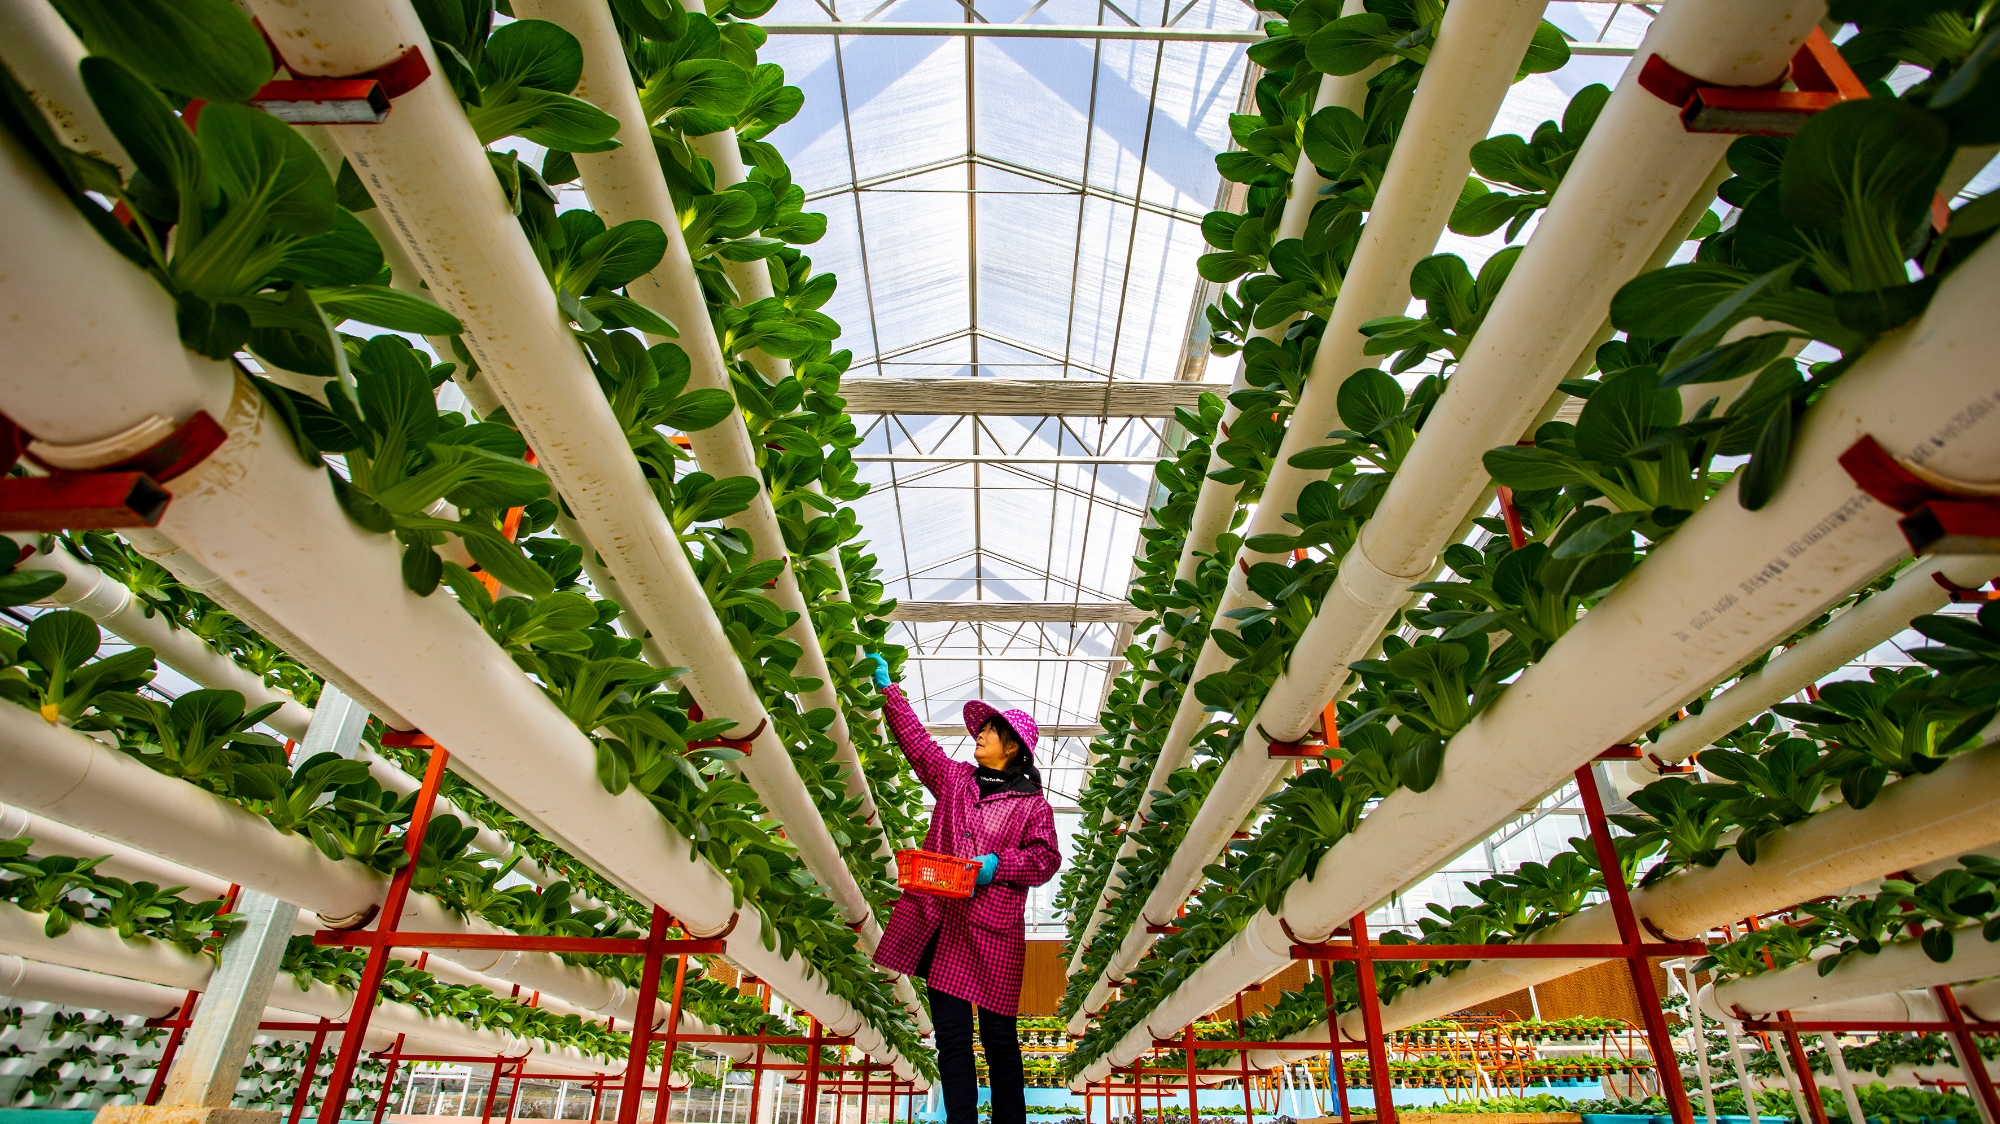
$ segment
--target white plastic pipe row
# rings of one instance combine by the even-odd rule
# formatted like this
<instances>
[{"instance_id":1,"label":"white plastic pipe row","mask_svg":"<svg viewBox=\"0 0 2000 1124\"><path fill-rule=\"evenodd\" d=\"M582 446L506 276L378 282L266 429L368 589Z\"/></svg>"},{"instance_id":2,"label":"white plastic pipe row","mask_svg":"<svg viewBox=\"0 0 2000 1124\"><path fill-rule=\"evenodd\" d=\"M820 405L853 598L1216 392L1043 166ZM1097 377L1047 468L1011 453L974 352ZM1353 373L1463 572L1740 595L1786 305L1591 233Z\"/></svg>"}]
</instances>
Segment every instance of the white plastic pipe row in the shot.
<instances>
[{"instance_id":1,"label":"white plastic pipe row","mask_svg":"<svg viewBox=\"0 0 2000 1124\"><path fill-rule=\"evenodd\" d=\"M1405 311L1410 299L1410 274L1417 262L1432 252L1470 171L1470 146L1486 136L1541 19L1544 0L1464 0L1448 8L1376 195L1379 205L1365 224L1265 488L1244 536L1295 531L1285 520L1306 484L1326 476L1326 471L1292 468L1291 456L1326 443L1326 433L1339 427L1336 399L1339 386L1357 369L1380 364L1365 354L1361 323ZM1269 777L1256 784L1217 785L1204 802L1204 811L1228 805L1230 814L1198 816L1141 913L1153 924L1165 924L1199 883L1201 873L1269 787ZM1161 750L1161 764L1184 765L1190 737L1209 719L1192 686L1232 662L1211 639L1204 642ZM1110 996L1109 981L1123 977L1149 944L1144 923L1135 922L1070 1025L1080 1032L1082 1017L1101 1008ZM1272 558L1245 549L1239 553L1213 617L1216 628L1229 627L1228 612L1262 602L1247 586L1247 566ZM1236 759L1261 754L1256 738L1247 735ZM1401 607L1407 596L1405 581L1382 614ZM1331 694L1331 688L1310 705L1315 714Z\"/></svg>"},{"instance_id":2,"label":"white plastic pipe row","mask_svg":"<svg viewBox=\"0 0 2000 1124\"><path fill-rule=\"evenodd\" d=\"M725 635L678 538L648 486L504 196L449 83L427 80L398 98L386 121L373 125L328 127L438 299L470 329L464 338L491 389L520 428L586 534L660 646L691 671L682 679L708 714L738 720L740 735L756 734L754 751L736 763L848 920L873 924L871 912ZM295 74L340 77L375 70L415 47L430 56L430 42L407 0L281 2L261 0L250 5ZM427 56L434 76L443 70Z\"/></svg>"},{"instance_id":3,"label":"white plastic pipe row","mask_svg":"<svg viewBox=\"0 0 2000 1124\"><path fill-rule=\"evenodd\" d=\"M1108 881L1099 894L1067 969L1069 974L1077 974L1091 941L1107 918L1108 905L1120 894L1113 883L1121 866L1139 850L1134 830L1147 821L1156 792L1165 790L1168 778L1193 756L1188 733L1180 729L1178 712L1146 782L1134 820L1124 835ZM1221 483L1204 474L1176 569L1175 581L1193 580L1202 555L1214 552L1216 539L1227 531L1236 511L1240 485ZM1324 181L1301 150L1273 243L1302 236ZM1337 105L1359 115L1364 111L1368 79L1381 68L1378 64L1351 76L1322 75L1312 112ZM1248 387L1246 364L1239 363L1236 378L1224 398L1225 406L1206 471L1211 474L1231 467L1218 453L1227 429L1241 413L1227 396ZM1181 644L1163 629L1155 633L1151 646L1155 653ZM1277 339L1290 327L1293 317L1254 334L1262 338ZM1343 16L1365 11L1361 0L1345 0ZM1215 668L1196 667L1187 681L1190 686ZM1205 644L1200 656L1207 657L1213 645Z\"/></svg>"},{"instance_id":4,"label":"white plastic pipe row","mask_svg":"<svg viewBox=\"0 0 2000 1124\"><path fill-rule=\"evenodd\" d=\"M1732 850L1714 867L1688 867L1631 894L1635 915L1673 939L1695 939L1720 926L1806 900L1837 893L1868 877L1954 859L2000 838L2000 747L1991 747L1955 758L1934 774L1907 778L1885 786L1876 800L1861 810L1838 804L1761 839L1758 862L1746 865ZM1586 960L1510 959L1474 961L1460 970L1401 991L1381 1009L1384 1030L1400 1029L1579 971L1597 962ZM1528 938L1528 944L1616 942L1619 938L1610 906L1599 903ZM1360 1041L1364 1031L1357 1011L1342 1017L1343 1038ZM1300 1041L1326 1042L1324 1022L1297 1035ZM1253 1054L1253 1064L1277 1064Z\"/></svg>"},{"instance_id":5,"label":"white plastic pipe row","mask_svg":"<svg viewBox=\"0 0 2000 1124\"><path fill-rule=\"evenodd\" d=\"M339 509L321 472L305 466L256 391L225 364L200 359L179 345L171 300L153 281L110 249L10 140L0 139L0 198L22 222L0 257L0 304L20 312L0 325L0 409L47 443L77 446L125 433L151 417L178 421L203 408L231 435L204 463L171 483L174 498L158 531L137 538L178 543L195 563L229 578L231 588L406 715L454 752L454 763L468 779L637 898L666 907L695 935L722 932L737 915L730 885L634 790L612 797L595 779L595 751L587 739L450 598L420 598L403 587L396 544L355 527ZM790 962L762 974L781 994L811 997L800 965ZM269 828L237 809L262 835L222 822L216 828L268 843ZM36 790L47 801L63 801L70 785L36 778ZM68 822L83 821L23 800L19 802ZM61 272L35 267L53 259L69 263Z\"/></svg>"},{"instance_id":6,"label":"white plastic pipe row","mask_svg":"<svg viewBox=\"0 0 2000 1124\"><path fill-rule=\"evenodd\" d=\"M1248 724L1244 747L1232 755L1142 912L1147 921L1161 925L1199 884L1203 870L1283 772L1264 752L1266 732L1287 740L1304 736L1355 660L1374 653L1386 620L1409 603L1408 586L1435 574L1441 549L1456 538L1465 518L1484 504L1489 484L1477 454L1535 426L1537 415L1522 419L1488 404L1466 408L1457 427L1427 425L1357 544L1342 560L1340 576L1294 650L1286 669ZM1491 399L1514 395L1513 407L1539 401L1542 417L1562 398L1554 384L1579 373L1604 335L1603 308L1618 283L1636 271L1631 254L1659 228L1659 199L1627 225L1614 254L1593 256L1576 247L1554 215L1574 216L1558 195L1503 293L1569 293L1607 284L1604 299L1587 312L1591 328L1570 326L1558 349L1532 350L1535 363L1522 368L1515 363L1532 349L1512 338L1526 334L1520 316L1539 326L1541 313L1515 306L1515 320L1505 322L1498 305L1489 322L1508 324L1509 339L1495 351L1482 351L1482 343L1504 329L1483 334L1446 389ZM1643 265L1664 265L1706 206L1720 171L1692 172L1717 168L1720 138L1708 139L1709 153L1679 148L1686 135L1675 133L1667 146L1689 161L1664 188L1678 214ZM1605 199L1662 192L1659 177L1617 178L1638 164L1611 157L1573 167L1565 180L1601 225ZM1372 538L1399 542L1406 557L1423 559L1420 571L1384 576L1361 550ZM1151 943L1141 926L1132 927L1110 965L1107 980L1128 972ZM1448 499L1427 521L1412 521L1389 504L1422 509L1445 481L1470 498L1465 508ZM1190 692L1175 719L1175 730L1191 734L1204 717ZM1217 649L1205 650L1196 678L1228 663ZM1103 979L1083 1007L1093 1011L1109 998ZM1537 239L1545 246L1561 241L1564 251L1545 253L1529 264ZM1602 134L1628 144L1636 134L1611 128ZM1233 573L1231 595L1246 593ZM1482 354L1507 358L1476 363ZM1669 127L1654 120L1654 133ZM1302 432L1294 425L1286 441Z\"/></svg>"},{"instance_id":7,"label":"white plastic pipe row","mask_svg":"<svg viewBox=\"0 0 2000 1124\"><path fill-rule=\"evenodd\" d=\"M584 49L584 71L577 95L618 118L620 147L604 153L579 153L575 158L593 206L610 225L638 218L655 222L667 233L668 247L659 267L627 286L627 294L671 320L681 332L677 342L692 362L689 389L716 388L733 394L729 372L651 136L611 12L604 0L526 0L516 14L555 23L575 35ZM861 814L873 823L877 813L809 609L801 592L761 469L740 412L732 412L728 419L687 437L703 470L716 477L747 476L759 482L759 493L747 510L724 521L749 533L755 558L788 560L771 595L781 609L799 616L786 634L803 649L797 673L820 680L821 687L800 697L806 708L830 707L836 716L828 732L835 742L849 794L863 797ZM718 188L745 179L733 129L712 135L713 149L734 166L735 179L726 179L723 162L717 164ZM764 297L772 294L765 265L762 261L730 265L729 274L738 285L761 278Z\"/></svg>"},{"instance_id":8,"label":"white plastic pipe row","mask_svg":"<svg viewBox=\"0 0 2000 1124\"><path fill-rule=\"evenodd\" d=\"M0 705L0 797L18 808L206 874L212 879L251 887L319 914L336 924L359 922L381 901L383 877L358 862L330 862L306 836L280 833L262 818L221 797L161 773L134 758L81 733L44 722L38 715L18 705Z\"/></svg>"},{"instance_id":9,"label":"white plastic pipe row","mask_svg":"<svg viewBox=\"0 0 2000 1124\"><path fill-rule=\"evenodd\" d=\"M186 630L140 605L128 588L104 572L74 556L50 538L18 565L22 569L63 574L66 583L42 603L80 611L130 644L152 648L159 660L204 687L235 691L245 696L247 710L275 702L282 706L265 721L290 738L302 739L313 712L285 692L266 686L260 678Z\"/></svg>"},{"instance_id":10,"label":"white plastic pipe row","mask_svg":"<svg viewBox=\"0 0 2000 1124\"><path fill-rule=\"evenodd\" d=\"M0 954L78 971L121 977L180 992L204 990L213 969L211 960L149 939L125 940L112 931L79 924L54 940L42 934L41 915L24 912L10 903L0 903ZM552 1046L425 1013L404 1003L381 1001L371 1017L371 1041L379 1034L385 1042L400 1033L414 1040L405 1047L466 1054L528 1056L533 1070L585 1073L622 1071L623 1064L588 1058L572 1048ZM299 1015L343 1020L352 1010L353 996L321 982L281 973L270 997L267 1019L296 1021ZM135 989L97 983L102 999L140 999Z\"/></svg>"},{"instance_id":11,"label":"white plastic pipe row","mask_svg":"<svg viewBox=\"0 0 2000 1124\"><path fill-rule=\"evenodd\" d=\"M130 882L148 881L164 888L183 884L197 898L221 897L227 892L229 881L135 848L44 817L12 805L0 804L0 840L32 839L34 853L82 858L104 857L95 871Z\"/></svg>"},{"instance_id":12,"label":"white plastic pipe row","mask_svg":"<svg viewBox=\"0 0 2000 1124\"><path fill-rule=\"evenodd\" d=\"M2000 574L2000 559L1988 556L1926 558L1902 574L1892 586L1839 613L1822 628L1775 656L1759 671L1743 677L1707 703L1701 713L1675 722L1647 751L1666 762L1685 760L1764 712L1908 628L1913 619L1940 611L1949 603L1949 593L1936 579L1938 575L1962 588L1974 588Z\"/></svg>"},{"instance_id":13,"label":"white plastic pipe row","mask_svg":"<svg viewBox=\"0 0 2000 1124\"><path fill-rule=\"evenodd\" d=\"M1761 1018L1778 1012L1866 998L1888 992L1901 992L2000 976L2000 942L1986 941L1978 924L1953 930L1954 951L1949 961L1934 962L1913 938L1888 942L1877 955L1850 954L1823 977L1814 961L1721 982L1714 989L1715 1004L1721 1011Z\"/></svg>"},{"instance_id":14,"label":"white plastic pipe row","mask_svg":"<svg viewBox=\"0 0 2000 1124\"><path fill-rule=\"evenodd\" d=\"M116 839L109 839L8 806L0 820L0 831L15 837L14 820L58 853L90 858L111 847L123 852L128 863L162 868L149 872L156 881L182 870L215 896L234 882L350 924L382 900L388 879L356 861L331 862L302 836L281 833L226 799L153 770L125 754L77 732L48 725L22 707L6 706L0 716L0 767L8 796ZM638 1020L638 993L621 982L546 952L441 948L431 950L431 960L454 963L485 986L510 983L560 999L591 1019L615 1018L630 1026ZM501 935L506 931L477 917L460 918L427 894L411 894L400 926L407 930ZM669 1005L656 1000L653 1021L664 1020ZM401 959L416 959L416 949L398 949Z\"/></svg>"},{"instance_id":15,"label":"white plastic pipe row","mask_svg":"<svg viewBox=\"0 0 2000 1124\"><path fill-rule=\"evenodd\" d=\"M1820 400L1801 427L1785 484L1761 511L1747 511L1736 501L1736 481L1726 487L1449 744L1439 779L1431 791L1392 793L1287 893L1280 915L1261 913L1111 1053L1120 1065L1129 1060L1149 1025L1167 1033L1288 963L1293 940L1314 941L1396 892L1413 873L1433 869L1547 791L1622 735L1679 706L1763 646L1772 645L1907 551L1894 511L1860 492L1836 460L1864 434L1948 480L1984 483L2000 478L2000 443L1989 430L1999 424L2000 372L1982 358L2000 346L2000 331L1986 311L2000 288L2000 252L1981 251L1949 279L1918 322L1881 340Z\"/></svg>"},{"instance_id":16,"label":"white plastic pipe row","mask_svg":"<svg viewBox=\"0 0 2000 1124\"><path fill-rule=\"evenodd\" d=\"M504 858L517 852L513 842L493 828L459 807L446 796L439 794L434 805L434 816L449 814L477 828L478 832L471 845L472 849ZM421 786L419 778L412 776L397 765L363 745L359 747L358 758L368 765L370 776L385 789L403 795L418 791ZM513 870L543 888L567 879L564 875L545 867L526 852L522 852ZM607 909L606 904L573 887L570 899L576 909Z\"/></svg>"},{"instance_id":17,"label":"white plastic pipe row","mask_svg":"<svg viewBox=\"0 0 2000 1124\"><path fill-rule=\"evenodd\" d=\"M1789 1008L1793 1021L1912 1022L1944 1021L1946 1017L1933 991L1927 989L1879 992L1859 998L1836 1000L1807 1007ZM1976 1019L1990 1021L2000 1014L2000 980L1987 980L1983 982L1952 986L1953 995L1965 1013ZM1725 1009L1715 997L1716 986L1708 983L1696 994L1703 1014L1718 1021L1734 1024L1740 1021L1733 1011ZM1753 1017L1765 1017L1753 1011Z\"/></svg>"}]
</instances>

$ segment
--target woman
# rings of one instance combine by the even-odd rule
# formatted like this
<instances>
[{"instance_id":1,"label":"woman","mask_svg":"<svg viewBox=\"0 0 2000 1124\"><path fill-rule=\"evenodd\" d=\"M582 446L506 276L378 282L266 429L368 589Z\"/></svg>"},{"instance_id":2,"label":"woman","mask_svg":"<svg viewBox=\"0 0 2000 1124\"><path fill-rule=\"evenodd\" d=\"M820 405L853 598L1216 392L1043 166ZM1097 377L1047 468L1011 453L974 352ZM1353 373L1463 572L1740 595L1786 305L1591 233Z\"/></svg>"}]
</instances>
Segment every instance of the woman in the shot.
<instances>
[{"instance_id":1,"label":"woman","mask_svg":"<svg viewBox=\"0 0 2000 1124\"><path fill-rule=\"evenodd\" d=\"M900 690L890 684L887 663L871 655L890 728L936 805L923 849L980 861L976 891L966 900L907 893L896 904L873 960L889 970L926 979L949 1124L978 1124L973 1038L975 1006L992 1089L992 1124L1025 1124L1023 1077L1016 1019L1025 953L1024 910L1027 890L1050 880L1061 864L1052 816L1032 754L1039 733L1033 718L1021 710L999 711L977 699L964 705L965 724L975 739L975 766L950 759L929 735Z\"/></svg>"}]
</instances>

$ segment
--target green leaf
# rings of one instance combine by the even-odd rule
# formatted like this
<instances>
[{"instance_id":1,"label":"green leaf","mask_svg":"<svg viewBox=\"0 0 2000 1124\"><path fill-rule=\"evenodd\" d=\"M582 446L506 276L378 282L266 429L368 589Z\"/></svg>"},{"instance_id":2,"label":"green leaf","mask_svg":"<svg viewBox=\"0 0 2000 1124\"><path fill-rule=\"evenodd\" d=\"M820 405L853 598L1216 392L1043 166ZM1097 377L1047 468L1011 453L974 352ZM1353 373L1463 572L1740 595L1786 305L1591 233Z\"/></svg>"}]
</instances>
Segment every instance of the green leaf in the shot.
<instances>
[{"instance_id":1,"label":"green leaf","mask_svg":"<svg viewBox=\"0 0 2000 1124\"><path fill-rule=\"evenodd\" d=\"M1738 473L1738 501L1743 508L1753 511L1761 509L1776 492L1788 467L1793 445L1794 405L1788 400L1773 409L1759 438L1751 459Z\"/></svg>"},{"instance_id":2,"label":"green leaf","mask_svg":"<svg viewBox=\"0 0 2000 1124\"><path fill-rule=\"evenodd\" d=\"M1538 24L1522 63L1515 76L1516 82L1532 74L1547 73L1560 69L1568 63L1571 57L1568 39L1561 30L1547 20L1543 20Z\"/></svg>"},{"instance_id":3,"label":"green leaf","mask_svg":"<svg viewBox=\"0 0 2000 1124\"><path fill-rule=\"evenodd\" d=\"M1553 450L1536 447L1504 446L1487 451L1482 458L1483 465L1495 483L1519 490L1533 490L1559 488L1592 483L1591 479L1572 465L1569 459Z\"/></svg>"},{"instance_id":4,"label":"green leaf","mask_svg":"<svg viewBox=\"0 0 2000 1124\"><path fill-rule=\"evenodd\" d=\"M1746 337L1683 362L1663 374L1657 384L1662 388L1675 388L1686 385L1729 381L1759 370L1778 358L1791 338L1789 333L1773 332Z\"/></svg>"},{"instance_id":5,"label":"green leaf","mask_svg":"<svg viewBox=\"0 0 2000 1124\"><path fill-rule=\"evenodd\" d=\"M547 21L522 19L498 27L487 37L478 67L478 77L482 87L525 87L564 94L572 92L581 79L584 62L584 53L578 40L567 30Z\"/></svg>"},{"instance_id":6,"label":"green leaf","mask_svg":"<svg viewBox=\"0 0 2000 1124\"><path fill-rule=\"evenodd\" d=\"M128 191L137 206L159 220L177 221L184 206L211 208L220 198L216 187L209 175L202 149L162 95L135 72L108 57L86 57L78 67L88 94L113 134L133 160L137 170Z\"/></svg>"},{"instance_id":7,"label":"green leaf","mask_svg":"<svg viewBox=\"0 0 2000 1124\"><path fill-rule=\"evenodd\" d=\"M46 671L68 673L79 668L97 652L101 639L97 624L83 613L71 610L60 610L37 616L27 629L23 651Z\"/></svg>"},{"instance_id":8,"label":"green leaf","mask_svg":"<svg viewBox=\"0 0 2000 1124\"><path fill-rule=\"evenodd\" d=\"M1751 281L1753 276L1733 266L1696 262L1643 273L1621 287L1612 299L1610 312L1613 326L1633 336L1651 339L1674 339L1693 329L1707 311Z\"/></svg>"},{"instance_id":9,"label":"green leaf","mask_svg":"<svg viewBox=\"0 0 2000 1124\"><path fill-rule=\"evenodd\" d=\"M1638 447L1660 431L1679 423L1680 399L1673 391L1660 389L1656 376L1641 367L1609 377L1587 403L1576 425L1576 449L1584 458L1602 463L1623 462Z\"/></svg>"},{"instance_id":10,"label":"green leaf","mask_svg":"<svg viewBox=\"0 0 2000 1124\"><path fill-rule=\"evenodd\" d=\"M727 391L717 388L706 388L680 395L660 419L660 423L685 433L701 432L729 417L736 407L735 401Z\"/></svg>"},{"instance_id":11,"label":"green leaf","mask_svg":"<svg viewBox=\"0 0 2000 1124\"><path fill-rule=\"evenodd\" d=\"M367 227L345 209L336 209L332 227L324 233L302 240L288 247L282 260L270 272L271 277L311 286L363 285L374 281L382 272L384 260L380 247Z\"/></svg>"},{"instance_id":12,"label":"green leaf","mask_svg":"<svg viewBox=\"0 0 2000 1124\"><path fill-rule=\"evenodd\" d=\"M1396 42L1402 38L1402 32L1391 29L1386 18L1372 11L1339 18L1324 25L1307 40L1306 51L1307 60L1313 68L1326 74L1342 76L1358 73L1382 57L1391 53Z\"/></svg>"},{"instance_id":13,"label":"green leaf","mask_svg":"<svg viewBox=\"0 0 2000 1124\"><path fill-rule=\"evenodd\" d=\"M522 553L520 547L495 532L490 534L468 534L461 536L465 547L482 569L510 588L533 597L543 596L553 592L554 586L549 576Z\"/></svg>"},{"instance_id":14,"label":"green leaf","mask_svg":"<svg viewBox=\"0 0 2000 1124\"><path fill-rule=\"evenodd\" d=\"M1307 119L1303 132L1303 150L1308 160L1325 175L1336 182L1344 179L1355 159L1366 147L1366 129L1360 117L1345 107L1329 106L1319 110Z\"/></svg>"},{"instance_id":15,"label":"green leaf","mask_svg":"<svg viewBox=\"0 0 2000 1124\"><path fill-rule=\"evenodd\" d=\"M672 323L655 311L626 296L607 293L585 298L579 303L593 314L608 328L632 328L652 335L678 339L678 330Z\"/></svg>"},{"instance_id":16,"label":"green leaf","mask_svg":"<svg viewBox=\"0 0 2000 1124\"><path fill-rule=\"evenodd\" d=\"M1336 400L1337 409L1342 422L1350 429L1363 434L1370 433L1402 413L1406 404L1402 388L1393 377L1376 368L1367 368L1356 372L1340 385Z\"/></svg>"},{"instance_id":17,"label":"green leaf","mask_svg":"<svg viewBox=\"0 0 2000 1124\"><path fill-rule=\"evenodd\" d=\"M441 307L417 295L377 285L348 285L312 289L313 300L336 324L351 319L398 331L430 335L456 335L464 330L462 322Z\"/></svg>"},{"instance_id":18,"label":"green leaf","mask_svg":"<svg viewBox=\"0 0 2000 1124\"><path fill-rule=\"evenodd\" d=\"M56 6L93 54L118 60L155 85L189 97L226 102L247 100L272 78L274 68L262 35L252 21L229 0L55 0Z\"/></svg>"},{"instance_id":19,"label":"green leaf","mask_svg":"<svg viewBox=\"0 0 2000 1124\"><path fill-rule=\"evenodd\" d=\"M431 546L422 542L405 543L401 558L401 573L406 587L420 596L429 596L437 587L442 576L442 561Z\"/></svg>"},{"instance_id":20,"label":"green leaf","mask_svg":"<svg viewBox=\"0 0 2000 1124\"><path fill-rule=\"evenodd\" d=\"M64 585L66 580L62 574L49 571L16 570L0 576L0 608L32 604L50 596Z\"/></svg>"},{"instance_id":21,"label":"green leaf","mask_svg":"<svg viewBox=\"0 0 2000 1124\"><path fill-rule=\"evenodd\" d=\"M251 333L251 322L247 312L234 304L212 303L191 292L181 292L176 299L176 326L184 346L209 358L227 361L247 342Z\"/></svg>"},{"instance_id":22,"label":"green leaf","mask_svg":"<svg viewBox=\"0 0 2000 1124\"><path fill-rule=\"evenodd\" d=\"M334 185L321 158L299 132L261 110L234 104L216 104L205 108L198 119L197 136L210 171L226 199L237 205L259 203L266 208L270 225L286 233L310 237L332 229L337 206Z\"/></svg>"},{"instance_id":23,"label":"green leaf","mask_svg":"<svg viewBox=\"0 0 2000 1124\"><path fill-rule=\"evenodd\" d=\"M578 252L578 258L590 275L583 288L608 290L620 288L655 268L661 260L667 247L667 236L658 224L649 220L629 220L609 229L585 242Z\"/></svg>"},{"instance_id":24,"label":"green leaf","mask_svg":"<svg viewBox=\"0 0 2000 1124\"><path fill-rule=\"evenodd\" d=\"M1839 234L1858 288L1875 288L1906 282L1903 246L1907 233L1925 220L1932 196L1953 151L1946 126L1938 117L1893 97L1842 102L1810 118L1790 144L1779 180L1785 218L1802 227Z\"/></svg>"}]
</instances>

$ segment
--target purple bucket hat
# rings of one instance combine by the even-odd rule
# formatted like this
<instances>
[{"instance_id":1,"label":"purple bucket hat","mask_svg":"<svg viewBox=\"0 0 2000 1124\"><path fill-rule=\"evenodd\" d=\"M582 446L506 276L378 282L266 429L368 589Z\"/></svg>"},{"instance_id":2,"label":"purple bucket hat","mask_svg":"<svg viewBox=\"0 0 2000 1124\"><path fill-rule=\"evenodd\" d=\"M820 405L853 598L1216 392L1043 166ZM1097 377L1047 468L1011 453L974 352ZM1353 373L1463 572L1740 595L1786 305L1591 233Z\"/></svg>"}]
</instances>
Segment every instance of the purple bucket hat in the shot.
<instances>
[{"instance_id":1,"label":"purple bucket hat","mask_svg":"<svg viewBox=\"0 0 2000 1124\"><path fill-rule=\"evenodd\" d=\"M1026 754L1031 760L1038 737L1038 727L1034 719L1026 712L1019 709L1000 711L983 701L975 699L967 702L962 710L968 733L976 737L979 731L990 718L999 717L1012 728L1023 746Z\"/></svg>"}]
</instances>

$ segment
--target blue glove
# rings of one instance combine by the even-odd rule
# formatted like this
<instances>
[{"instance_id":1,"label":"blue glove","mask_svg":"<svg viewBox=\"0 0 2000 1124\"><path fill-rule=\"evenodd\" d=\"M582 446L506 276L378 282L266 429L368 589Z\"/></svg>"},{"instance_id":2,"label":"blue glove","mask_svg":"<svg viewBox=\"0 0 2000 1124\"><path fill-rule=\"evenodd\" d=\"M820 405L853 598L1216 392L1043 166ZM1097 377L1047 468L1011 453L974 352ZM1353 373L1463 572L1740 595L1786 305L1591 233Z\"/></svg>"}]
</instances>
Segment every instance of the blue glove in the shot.
<instances>
[{"instance_id":1,"label":"blue glove","mask_svg":"<svg viewBox=\"0 0 2000 1124\"><path fill-rule=\"evenodd\" d=\"M891 684L889 668L885 659L880 654L868 653L866 658L874 664L872 675L873 683L879 689L886 689Z\"/></svg>"},{"instance_id":2,"label":"blue glove","mask_svg":"<svg viewBox=\"0 0 2000 1124\"><path fill-rule=\"evenodd\" d=\"M998 861L997 854L985 854L976 860L980 865L980 871L977 877L977 886L984 887L993 881L997 871Z\"/></svg>"}]
</instances>

